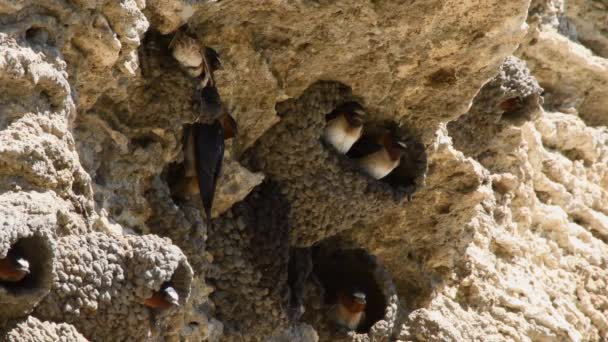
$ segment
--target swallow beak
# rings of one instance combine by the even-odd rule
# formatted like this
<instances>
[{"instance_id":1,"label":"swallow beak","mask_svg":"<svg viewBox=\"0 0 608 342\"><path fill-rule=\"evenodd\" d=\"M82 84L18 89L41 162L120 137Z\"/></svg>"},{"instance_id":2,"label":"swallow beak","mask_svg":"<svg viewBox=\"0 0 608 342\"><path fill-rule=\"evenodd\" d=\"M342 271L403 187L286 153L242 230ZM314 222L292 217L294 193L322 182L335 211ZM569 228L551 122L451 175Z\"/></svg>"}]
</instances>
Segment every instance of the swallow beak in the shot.
<instances>
[{"instance_id":1,"label":"swallow beak","mask_svg":"<svg viewBox=\"0 0 608 342\"><path fill-rule=\"evenodd\" d=\"M168 287L164 290L165 298L169 303L170 303L176 306L179 306L179 296L176 290L172 287Z\"/></svg>"},{"instance_id":2,"label":"swallow beak","mask_svg":"<svg viewBox=\"0 0 608 342\"><path fill-rule=\"evenodd\" d=\"M24 272L27 274L31 273L30 272L30 266L28 261L22 258L20 258L16 260L16 269L19 271Z\"/></svg>"}]
</instances>

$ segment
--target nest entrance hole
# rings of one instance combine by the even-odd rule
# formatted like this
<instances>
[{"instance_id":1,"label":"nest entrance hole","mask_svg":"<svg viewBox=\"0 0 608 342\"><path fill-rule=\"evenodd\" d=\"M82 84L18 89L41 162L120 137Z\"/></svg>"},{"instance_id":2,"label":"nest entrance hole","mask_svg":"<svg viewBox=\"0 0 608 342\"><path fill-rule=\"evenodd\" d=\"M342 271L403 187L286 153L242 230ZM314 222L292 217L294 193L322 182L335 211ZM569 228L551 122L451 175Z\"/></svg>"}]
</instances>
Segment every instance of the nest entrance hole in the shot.
<instances>
[{"instance_id":1,"label":"nest entrance hole","mask_svg":"<svg viewBox=\"0 0 608 342\"><path fill-rule=\"evenodd\" d=\"M324 291L323 301L325 305L330 305L336 303L338 298L338 291L346 289L353 286L360 288L366 295L367 304L365 310L365 317L357 329L357 333L367 333L374 324L378 321L384 319L387 302L384 292L374 275L375 268L377 267L373 257L368 254L365 250L360 248L352 249L345 249L327 250L321 247L314 247L312 251L313 271L323 287Z\"/></svg>"},{"instance_id":2,"label":"nest entrance hole","mask_svg":"<svg viewBox=\"0 0 608 342\"><path fill-rule=\"evenodd\" d=\"M46 240L40 236L32 236L19 239L10 248L11 250L28 261L30 272L24 278L17 282L0 282L0 286L7 290L10 294L17 295L26 294L34 292L42 288L46 287L46 280L50 275L52 266L49 260L52 260L53 256L51 248Z\"/></svg>"},{"instance_id":3,"label":"nest entrance hole","mask_svg":"<svg viewBox=\"0 0 608 342\"><path fill-rule=\"evenodd\" d=\"M399 127L395 122L386 120L382 121L365 121L364 117L362 133L361 137L357 140L346 154L346 158L363 174L365 174L357 164L356 160L366 154L366 142L371 142L376 141L378 137L385 133L389 133L394 137L396 141L401 141L405 143L406 147L404 152L400 159L399 165L384 177L377 180L389 185L395 190L399 192L405 192L410 198L417 189L417 185L420 181L419 178L425 174L427 169L427 161L426 152L423 144L413 135L409 131L406 127ZM325 114L325 119L334 117L341 109L348 105L362 108L366 113L367 111L359 101L343 101L329 112ZM324 147L334 153L341 154L321 137L319 139Z\"/></svg>"}]
</instances>

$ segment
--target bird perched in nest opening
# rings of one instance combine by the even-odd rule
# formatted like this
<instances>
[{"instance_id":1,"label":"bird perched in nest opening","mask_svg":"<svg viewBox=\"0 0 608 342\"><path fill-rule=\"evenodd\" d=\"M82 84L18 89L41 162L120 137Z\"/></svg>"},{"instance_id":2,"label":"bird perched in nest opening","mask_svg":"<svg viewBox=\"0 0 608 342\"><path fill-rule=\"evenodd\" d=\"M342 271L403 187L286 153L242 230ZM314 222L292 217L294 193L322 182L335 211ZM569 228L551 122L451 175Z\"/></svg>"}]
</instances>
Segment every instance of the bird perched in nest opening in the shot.
<instances>
[{"instance_id":1,"label":"bird perched in nest opening","mask_svg":"<svg viewBox=\"0 0 608 342\"><path fill-rule=\"evenodd\" d=\"M386 176L400 164L401 158L406 151L407 145L404 141L398 139L391 133L386 131L376 136L369 136L359 139L352 147L347 154L348 157L356 159L362 170L375 179L381 179Z\"/></svg>"},{"instance_id":2,"label":"bird perched in nest opening","mask_svg":"<svg viewBox=\"0 0 608 342\"><path fill-rule=\"evenodd\" d=\"M8 252L6 257L0 260L0 282L18 282L22 280L26 276L30 273L30 265L28 261L23 257L18 254L13 248Z\"/></svg>"},{"instance_id":3,"label":"bird perched in nest opening","mask_svg":"<svg viewBox=\"0 0 608 342\"><path fill-rule=\"evenodd\" d=\"M356 330L365 317L365 309L367 304L366 295L363 291L353 288L349 290L339 290L337 303L331 306L329 313L330 320L337 324L340 328L352 331Z\"/></svg>"},{"instance_id":4,"label":"bird perched in nest opening","mask_svg":"<svg viewBox=\"0 0 608 342\"><path fill-rule=\"evenodd\" d=\"M352 101L343 104L335 109L325 117L327 123L323 135L323 140L330 144L340 153L345 154L349 151L352 146L361 136L363 129L363 119L365 115L365 110L356 102Z\"/></svg>"},{"instance_id":5,"label":"bird perched in nest opening","mask_svg":"<svg viewBox=\"0 0 608 342\"><path fill-rule=\"evenodd\" d=\"M165 282L161 287L160 291L154 291L151 297L144 300L144 304L150 308L155 309L160 309L162 310L171 308L175 306L179 306L179 296L177 292L171 285L169 282Z\"/></svg>"}]
</instances>

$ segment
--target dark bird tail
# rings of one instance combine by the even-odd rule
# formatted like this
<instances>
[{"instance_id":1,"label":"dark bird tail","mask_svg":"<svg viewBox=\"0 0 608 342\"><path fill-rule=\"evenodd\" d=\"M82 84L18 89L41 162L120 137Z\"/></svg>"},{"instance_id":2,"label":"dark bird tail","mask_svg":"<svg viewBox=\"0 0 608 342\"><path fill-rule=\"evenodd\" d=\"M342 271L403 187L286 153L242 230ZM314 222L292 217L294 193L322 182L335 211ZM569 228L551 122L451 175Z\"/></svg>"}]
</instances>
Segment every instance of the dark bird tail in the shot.
<instances>
[{"instance_id":1,"label":"dark bird tail","mask_svg":"<svg viewBox=\"0 0 608 342\"><path fill-rule=\"evenodd\" d=\"M221 170L224 152L224 132L220 120L216 120L211 124L194 123L192 128L195 156L195 165L201 198L205 212L207 224L211 222L211 212L216 186Z\"/></svg>"}]
</instances>

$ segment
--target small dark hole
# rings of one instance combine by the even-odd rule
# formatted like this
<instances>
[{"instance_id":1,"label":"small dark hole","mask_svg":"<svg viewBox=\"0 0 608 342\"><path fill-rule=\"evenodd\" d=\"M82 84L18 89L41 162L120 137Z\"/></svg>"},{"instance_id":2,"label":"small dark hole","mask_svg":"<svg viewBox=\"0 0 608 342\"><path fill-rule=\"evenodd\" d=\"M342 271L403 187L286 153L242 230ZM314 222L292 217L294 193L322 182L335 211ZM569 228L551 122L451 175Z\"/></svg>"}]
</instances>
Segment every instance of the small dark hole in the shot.
<instances>
[{"instance_id":1,"label":"small dark hole","mask_svg":"<svg viewBox=\"0 0 608 342\"><path fill-rule=\"evenodd\" d=\"M155 142L155 141L153 138L145 136L141 137L130 140L133 145L141 148L144 149L148 148L151 144Z\"/></svg>"},{"instance_id":2,"label":"small dark hole","mask_svg":"<svg viewBox=\"0 0 608 342\"><path fill-rule=\"evenodd\" d=\"M325 295L323 300L326 305L330 305L337 302L339 291L350 287L355 286L362 290L366 295L367 304L365 308L365 317L357 329L357 333L367 333L372 326L378 321L384 318L386 303L386 299L381 288L376 282L374 275L374 270L376 266L373 262L371 257L365 250L361 249L336 250L328 254L324 253L317 248L313 252L314 271L323 286Z\"/></svg>"},{"instance_id":3,"label":"small dark hole","mask_svg":"<svg viewBox=\"0 0 608 342\"><path fill-rule=\"evenodd\" d=\"M40 44L44 44L48 41L49 35L47 30L41 28L37 28L33 27L26 31L25 36L26 40L31 43Z\"/></svg>"},{"instance_id":4,"label":"small dark hole","mask_svg":"<svg viewBox=\"0 0 608 342\"><path fill-rule=\"evenodd\" d=\"M37 237L28 237L19 240L11 246L11 253L15 253L29 262L30 273L18 282L0 282L0 286L4 287L7 291L16 295L29 292L34 291L42 286L43 276L47 271L43 269L45 260L50 257L50 251L41 238Z\"/></svg>"}]
</instances>

